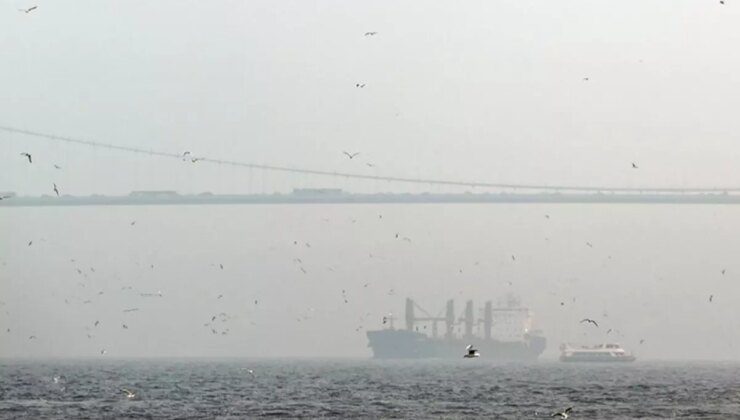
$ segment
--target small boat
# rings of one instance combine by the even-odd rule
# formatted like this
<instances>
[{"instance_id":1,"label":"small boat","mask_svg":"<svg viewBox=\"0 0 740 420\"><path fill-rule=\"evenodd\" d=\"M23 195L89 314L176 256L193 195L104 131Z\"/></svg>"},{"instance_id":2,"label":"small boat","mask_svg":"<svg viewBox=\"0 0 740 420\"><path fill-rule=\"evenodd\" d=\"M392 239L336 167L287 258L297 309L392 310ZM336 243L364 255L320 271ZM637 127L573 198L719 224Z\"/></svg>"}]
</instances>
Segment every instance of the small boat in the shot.
<instances>
[{"instance_id":1,"label":"small boat","mask_svg":"<svg viewBox=\"0 0 740 420\"><path fill-rule=\"evenodd\" d=\"M577 347L573 347L567 344L560 345L561 355L559 360L562 362L634 362L636 357L623 349L621 345L613 343L608 344L601 344L590 347L586 346Z\"/></svg>"}]
</instances>

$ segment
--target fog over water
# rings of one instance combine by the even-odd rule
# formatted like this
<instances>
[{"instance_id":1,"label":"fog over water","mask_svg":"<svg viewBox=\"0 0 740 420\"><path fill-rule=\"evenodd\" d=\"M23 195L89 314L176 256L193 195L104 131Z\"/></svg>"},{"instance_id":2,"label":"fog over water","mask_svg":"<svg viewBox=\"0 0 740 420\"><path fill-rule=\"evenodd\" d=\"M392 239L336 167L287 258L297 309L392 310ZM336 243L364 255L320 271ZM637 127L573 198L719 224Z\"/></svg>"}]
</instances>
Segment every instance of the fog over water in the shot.
<instances>
[{"instance_id":1,"label":"fog over water","mask_svg":"<svg viewBox=\"0 0 740 420\"><path fill-rule=\"evenodd\" d=\"M685 0L589 1L354 2L334 1L58 1L42 3L31 13L17 12L28 3L12 0L0 12L0 125L143 149L255 163L374 175L524 184L641 187L739 187L740 4ZM448 298L455 298L460 313L467 298L482 303L515 294L534 312L536 325L549 340L545 358L557 357L559 343L618 341L642 359L740 359L740 261L740 207L715 205L456 204L294 205L50 207L0 207L0 357L100 357L153 357L158 356L369 357L365 331L381 328L384 314L401 314L406 296L436 315ZM281 173L121 152L0 131L0 191L26 196L60 195L124 195L136 190L170 190L185 194L287 193L296 188L338 188L351 192L502 192L490 189L442 187ZM600 328L578 322L587 317L599 321ZM361 153L349 160L343 152Z\"/></svg>"},{"instance_id":2,"label":"fog over water","mask_svg":"<svg viewBox=\"0 0 740 420\"><path fill-rule=\"evenodd\" d=\"M740 333L731 324L740 314L740 267L733 255L740 239L740 226L733 206L591 205L438 205L360 205L4 208L0 224L3 234L0 268L3 279L2 356L95 356L104 347L110 356L370 356L364 331L381 328L381 317L391 311L401 316L406 295L433 314L441 311L447 298L455 298L460 312L466 299L475 299L480 309L484 300L518 294L535 313L536 323L550 341L545 357L555 357L560 341L589 343L615 339L645 358L737 358ZM216 328L229 328L228 335L215 335L204 324L223 311L230 317ZM597 319L602 328L577 323L584 317ZM394 238L397 231L413 240L409 242ZM159 293L162 297L141 297L139 293ZM140 311L124 313L130 307Z\"/></svg>"}]
</instances>

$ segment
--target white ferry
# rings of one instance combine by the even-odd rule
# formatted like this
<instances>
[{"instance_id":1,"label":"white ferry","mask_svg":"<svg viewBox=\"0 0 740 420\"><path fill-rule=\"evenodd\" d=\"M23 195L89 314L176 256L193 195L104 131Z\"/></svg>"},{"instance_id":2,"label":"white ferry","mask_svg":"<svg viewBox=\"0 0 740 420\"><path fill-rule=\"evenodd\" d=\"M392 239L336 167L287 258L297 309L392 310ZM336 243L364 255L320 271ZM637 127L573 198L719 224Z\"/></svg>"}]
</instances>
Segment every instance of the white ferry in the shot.
<instances>
[{"instance_id":1,"label":"white ferry","mask_svg":"<svg viewBox=\"0 0 740 420\"><path fill-rule=\"evenodd\" d=\"M601 344L590 347L586 346L577 347L573 347L567 344L560 345L561 352L560 361L565 362L632 362L636 360L635 356L623 349L621 345L612 343L613 344Z\"/></svg>"}]
</instances>

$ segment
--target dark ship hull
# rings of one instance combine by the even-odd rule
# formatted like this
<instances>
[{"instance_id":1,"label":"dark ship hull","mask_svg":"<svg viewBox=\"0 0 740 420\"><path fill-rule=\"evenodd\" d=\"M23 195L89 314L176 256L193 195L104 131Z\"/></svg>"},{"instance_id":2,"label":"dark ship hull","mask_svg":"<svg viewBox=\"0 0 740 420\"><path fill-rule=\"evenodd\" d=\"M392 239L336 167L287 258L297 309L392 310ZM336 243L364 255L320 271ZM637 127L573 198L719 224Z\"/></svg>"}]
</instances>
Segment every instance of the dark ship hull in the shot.
<instances>
[{"instance_id":1,"label":"dark ship hull","mask_svg":"<svg viewBox=\"0 0 740 420\"><path fill-rule=\"evenodd\" d=\"M501 361L535 361L546 348L546 338L539 336L528 336L523 341L511 342L505 342L492 339L479 341L473 341L453 338L449 339L435 339L414 331L390 330L367 331L369 345L373 352L374 358L385 359L456 358L462 358L466 345L473 343L483 359Z\"/></svg>"}]
</instances>

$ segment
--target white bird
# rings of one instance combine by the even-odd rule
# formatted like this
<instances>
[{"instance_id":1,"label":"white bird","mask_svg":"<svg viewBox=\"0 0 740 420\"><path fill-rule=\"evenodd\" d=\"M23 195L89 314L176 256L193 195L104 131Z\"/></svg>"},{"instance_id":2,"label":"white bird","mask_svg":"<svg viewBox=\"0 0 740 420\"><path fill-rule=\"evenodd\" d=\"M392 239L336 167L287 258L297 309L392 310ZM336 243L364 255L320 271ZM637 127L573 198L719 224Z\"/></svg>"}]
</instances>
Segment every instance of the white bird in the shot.
<instances>
[{"instance_id":1,"label":"white bird","mask_svg":"<svg viewBox=\"0 0 740 420\"><path fill-rule=\"evenodd\" d=\"M638 167L633 161L631 164L633 169L638 169Z\"/></svg>"},{"instance_id":2,"label":"white bird","mask_svg":"<svg viewBox=\"0 0 740 420\"><path fill-rule=\"evenodd\" d=\"M462 357L467 358L475 358L480 357L478 350L474 348L472 344L469 344L466 348L467 353Z\"/></svg>"},{"instance_id":3,"label":"white bird","mask_svg":"<svg viewBox=\"0 0 740 420\"><path fill-rule=\"evenodd\" d=\"M357 152L353 153L346 152L348 151L343 151L343 155L344 153L350 160L354 158L355 157L361 153Z\"/></svg>"},{"instance_id":4,"label":"white bird","mask_svg":"<svg viewBox=\"0 0 740 420\"><path fill-rule=\"evenodd\" d=\"M599 326L597 322L594 320L587 318L585 318L581 320L580 323L584 323L584 322L593 324L593 325L597 327Z\"/></svg>"},{"instance_id":5,"label":"white bird","mask_svg":"<svg viewBox=\"0 0 740 420\"><path fill-rule=\"evenodd\" d=\"M18 9L18 10L27 14L37 9L39 7L37 6L33 6L27 9Z\"/></svg>"},{"instance_id":6,"label":"white bird","mask_svg":"<svg viewBox=\"0 0 740 420\"><path fill-rule=\"evenodd\" d=\"M126 397L129 399L131 399L135 398L136 394L133 392L125 388L120 390L126 393Z\"/></svg>"},{"instance_id":7,"label":"white bird","mask_svg":"<svg viewBox=\"0 0 740 420\"><path fill-rule=\"evenodd\" d=\"M105 349L101 349L100 352L101 355L105 355L107 352L107 350Z\"/></svg>"},{"instance_id":8,"label":"white bird","mask_svg":"<svg viewBox=\"0 0 740 420\"><path fill-rule=\"evenodd\" d=\"M53 185L53 190L59 198L59 191L57 186L54 182Z\"/></svg>"},{"instance_id":9,"label":"white bird","mask_svg":"<svg viewBox=\"0 0 740 420\"><path fill-rule=\"evenodd\" d=\"M554 413L550 416L553 417L558 417L562 419L566 419L569 418L570 414L571 413L573 408L571 407L569 407L567 408L561 412Z\"/></svg>"},{"instance_id":10,"label":"white bird","mask_svg":"<svg viewBox=\"0 0 740 420\"><path fill-rule=\"evenodd\" d=\"M24 152L19 155L25 156L28 159L29 163L32 163L32 155L26 152Z\"/></svg>"},{"instance_id":11,"label":"white bird","mask_svg":"<svg viewBox=\"0 0 740 420\"><path fill-rule=\"evenodd\" d=\"M374 31L370 32L367 32L363 35L366 36L373 36L377 35L378 32Z\"/></svg>"}]
</instances>

